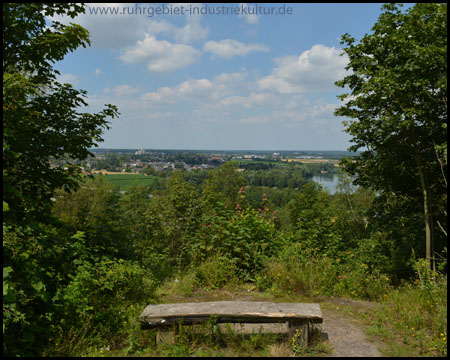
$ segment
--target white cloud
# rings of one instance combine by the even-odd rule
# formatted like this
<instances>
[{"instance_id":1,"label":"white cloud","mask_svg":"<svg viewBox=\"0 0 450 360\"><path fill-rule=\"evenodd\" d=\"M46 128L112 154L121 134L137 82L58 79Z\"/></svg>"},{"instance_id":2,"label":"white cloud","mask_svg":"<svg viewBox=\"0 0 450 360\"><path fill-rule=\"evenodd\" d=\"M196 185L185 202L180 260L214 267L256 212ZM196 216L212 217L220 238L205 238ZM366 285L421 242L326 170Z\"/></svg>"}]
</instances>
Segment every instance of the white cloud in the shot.
<instances>
[{"instance_id":1,"label":"white cloud","mask_svg":"<svg viewBox=\"0 0 450 360\"><path fill-rule=\"evenodd\" d=\"M242 71L241 72L229 73L223 73L218 75L213 78L213 82L217 83L230 85L232 86L238 84L239 84L248 77L248 73L246 69L242 69Z\"/></svg>"},{"instance_id":2,"label":"white cloud","mask_svg":"<svg viewBox=\"0 0 450 360\"><path fill-rule=\"evenodd\" d=\"M177 42L185 43L200 42L205 40L210 28L204 27L200 24L201 16L186 16L186 26L178 27L165 20L156 20L148 16L148 10L144 11L138 9L149 8L157 5L154 4L142 4L138 5L136 10L136 4L128 3L87 3L85 13L79 15L73 19L67 16L56 15L47 19L51 21L55 20L67 25L71 22L79 24L88 30L90 34L91 46L96 49L122 49L134 45L139 40L144 39L146 35L156 35L162 33L166 34L172 38ZM191 4L195 6L200 4Z\"/></svg>"},{"instance_id":3,"label":"white cloud","mask_svg":"<svg viewBox=\"0 0 450 360\"><path fill-rule=\"evenodd\" d=\"M120 96L124 96L134 94L138 92L139 92L139 90L129 85L125 84L121 85L117 85L112 88L105 88L103 92L107 95Z\"/></svg>"},{"instance_id":4,"label":"white cloud","mask_svg":"<svg viewBox=\"0 0 450 360\"><path fill-rule=\"evenodd\" d=\"M161 87L155 92L146 93L141 96L141 100L145 101L159 103L173 103L184 100L193 100L201 102L207 99L216 99L221 97L225 89L224 84L217 84L205 79L190 79L172 88L166 87Z\"/></svg>"},{"instance_id":5,"label":"white cloud","mask_svg":"<svg viewBox=\"0 0 450 360\"><path fill-rule=\"evenodd\" d=\"M174 117L176 115L172 112L155 112L147 115L148 119L165 119Z\"/></svg>"},{"instance_id":6,"label":"white cloud","mask_svg":"<svg viewBox=\"0 0 450 360\"><path fill-rule=\"evenodd\" d=\"M204 43L203 50L210 52L215 56L212 57L219 57L229 59L235 56L244 56L248 53L254 51L260 51L267 52L270 50L267 46L260 44L251 44L247 45L235 40L231 39L227 39L219 41L208 41Z\"/></svg>"},{"instance_id":7,"label":"white cloud","mask_svg":"<svg viewBox=\"0 0 450 360\"><path fill-rule=\"evenodd\" d=\"M200 22L200 18L196 17L187 17L186 20L187 22L185 26L181 27L177 27L171 23L166 20L154 20L150 21L146 27L146 33L150 35L166 34L172 37L176 42L188 44L196 42L201 42L205 40L209 32L209 27L203 27Z\"/></svg>"},{"instance_id":8,"label":"white cloud","mask_svg":"<svg viewBox=\"0 0 450 360\"><path fill-rule=\"evenodd\" d=\"M249 6L248 4L244 3L240 3L240 7L246 9L246 14L239 14L238 17L243 18L245 19L248 24L254 25L258 24L259 20L259 16L255 14L255 6Z\"/></svg>"},{"instance_id":9,"label":"white cloud","mask_svg":"<svg viewBox=\"0 0 450 360\"><path fill-rule=\"evenodd\" d=\"M239 120L240 123L249 124L261 124L269 122L269 118L265 116L253 116L249 117L243 118Z\"/></svg>"},{"instance_id":10,"label":"white cloud","mask_svg":"<svg viewBox=\"0 0 450 360\"><path fill-rule=\"evenodd\" d=\"M164 40L160 41L153 36L146 35L145 39L137 42L135 46L127 49L123 55L118 58L128 63L145 62L149 70L157 72L162 72L174 70L185 67L196 61L199 57L201 53L200 51L191 46L182 44L174 44Z\"/></svg>"},{"instance_id":11,"label":"white cloud","mask_svg":"<svg viewBox=\"0 0 450 360\"><path fill-rule=\"evenodd\" d=\"M270 75L258 81L259 88L263 90L274 90L280 93L285 94L289 94L298 93L303 89L299 86L294 85L287 80L277 77L273 75Z\"/></svg>"},{"instance_id":12,"label":"white cloud","mask_svg":"<svg viewBox=\"0 0 450 360\"><path fill-rule=\"evenodd\" d=\"M310 126L314 128L322 126L325 124L334 125L339 123L333 113L338 104L329 104L322 100L319 100L313 104L307 99L296 95L290 97L283 108L275 110L271 113L272 118L277 119L286 127ZM293 105L295 101L296 106Z\"/></svg>"},{"instance_id":13,"label":"white cloud","mask_svg":"<svg viewBox=\"0 0 450 360\"><path fill-rule=\"evenodd\" d=\"M221 109L231 109L236 110L244 108L250 109L251 108L260 108L264 106L271 106L280 104L280 99L273 94L265 93L251 93L247 96L237 96L235 95L227 97L223 99L218 103L213 106L218 110Z\"/></svg>"},{"instance_id":14,"label":"white cloud","mask_svg":"<svg viewBox=\"0 0 450 360\"><path fill-rule=\"evenodd\" d=\"M56 15L48 18L50 21L55 20L62 22L63 24L76 23L86 28L89 32L92 47L98 49L119 49L134 44L136 40L145 36L145 30L148 23L148 17L144 15L137 15L129 14L124 8L134 7L134 4L122 3L88 3L86 7L85 13L79 15L73 19L67 16ZM100 11L109 12L101 14ZM113 13L117 10L117 14Z\"/></svg>"},{"instance_id":15,"label":"white cloud","mask_svg":"<svg viewBox=\"0 0 450 360\"><path fill-rule=\"evenodd\" d=\"M189 21L184 27L180 28L174 28L173 32L175 40L182 43L188 43L204 41L209 33L209 27L203 27L197 19L193 21Z\"/></svg>"},{"instance_id":16,"label":"white cloud","mask_svg":"<svg viewBox=\"0 0 450 360\"><path fill-rule=\"evenodd\" d=\"M76 82L77 81L77 77L75 75L68 73L66 74L62 74L58 76L57 77L57 81L62 84L64 83L68 83L72 84Z\"/></svg>"},{"instance_id":17,"label":"white cloud","mask_svg":"<svg viewBox=\"0 0 450 360\"><path fill-rule=\"evenodd\" d=\"M275 59L278 65L273 71L272 74L261 79L258 82L260 89L267 90L271 89L285 94L313 92L318 91L327 91L335 89L334 82L342 78L346 75L345 67L349 61L346 55L340 56L342 51L319 44L314 46L309 50L305 51L299 56L287 56Z\"/></svg>"}]
</instances>

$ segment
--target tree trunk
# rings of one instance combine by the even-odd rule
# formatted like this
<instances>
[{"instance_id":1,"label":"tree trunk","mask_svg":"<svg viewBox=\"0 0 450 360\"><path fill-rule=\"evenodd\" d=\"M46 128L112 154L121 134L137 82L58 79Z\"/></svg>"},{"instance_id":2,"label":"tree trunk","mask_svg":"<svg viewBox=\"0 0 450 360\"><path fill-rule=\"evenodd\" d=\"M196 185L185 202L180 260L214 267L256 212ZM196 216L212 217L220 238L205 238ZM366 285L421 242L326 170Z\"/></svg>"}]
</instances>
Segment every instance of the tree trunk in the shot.
<instances>
[{"instance_id":1,"label":"tree trunk","mask_svg":"<svg viewBox=\"0 0 450 360\"><path fill-rule=\"evenodd\" d=\"M423 167L422 162L419 155L416 150L416 158L422 190L423 195L424 207L425 228L426 244L426 258L429 264L428 264L430 271L431 269L435 270L435 263L433 253L433 228L431 206L431 201L429 188L424 171Z\"/></svg>"}]
</instances>

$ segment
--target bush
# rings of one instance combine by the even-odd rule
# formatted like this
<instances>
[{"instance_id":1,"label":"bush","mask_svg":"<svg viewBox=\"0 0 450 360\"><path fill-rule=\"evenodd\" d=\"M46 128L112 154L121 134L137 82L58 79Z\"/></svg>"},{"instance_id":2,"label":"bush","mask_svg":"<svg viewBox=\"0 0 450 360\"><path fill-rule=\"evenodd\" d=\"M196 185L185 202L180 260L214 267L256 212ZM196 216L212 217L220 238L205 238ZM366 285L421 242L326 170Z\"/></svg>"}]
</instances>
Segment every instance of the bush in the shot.
<instances>
[{"instance_id":1,"label":"bush","mask_svg":"<svg viewBox=\"0 0 450 360\"><path fill-rule=\"evenodd\" d=\"M266 262L266 266L263 272L264 278L276 288L288 293L301 294L307 296L312 296L320 293L331 295L338 273L337 269L330 259L325 256L321 258L310 255L302 254L302 248L300 244L292 244L284 248L279 257L270 260Z\"/></svg>"},{"instance_id":2,"label":"bush","mask_svg":"<svg viewBox=\"0 0 450 360\"><path fill-rule=\"evenodd\" d=\"M208 217L204 219L209 221L204 223L192 248L194 254L195 264L201 264L205 258L214 256L218 253L220 253L234 264L236 268L239 279L255 281L254 276L262 269L264 260L269 257L274 255L279 249L279 244L274 225L270 220L266 219L255 210L250 209L248 210L239 210L231 214Z\"/></svg>"},{"instance_id":3,"label":"bush","mask_svg":"<svg viewBox=\"0 0 450 360\"><path fill-rule=\"evenodd\" d=\"M370 300L377 300L382 298L386 293L390 291L390 277L381 273L376 269L370 272L368 265L354 260L353 262L345 265L340 269L340 274L333 289L333 293L336 295L347 296L354 298L360 298Z\"/></svg>"},{"instance_id":4,"label":"bush","mask_svg":"<svg viewBox=\"0 0 450 360\"><path fill-rule=\"evenodd\" d=\"M402 343L410 345L405 349L395 344L395 342L391 344L390 355L395 356L447 356L447 276L429 270L427 262L423 259L415 263L418 279L412 283L406 283L397 289L393 289L385 296L381 306L375 315L375 331L381 328L389 339L396 338Z\"/></svg>"},{"instance_id":5,"label":"bush","mask_svg":"<svg viewBox=\"0 0 450 360\"><path fill-rule=\"evenodd\" d=\"M314 250L305 247L300 243L286 245L278 257L273 258L266 262L264 271L258 276L258 287L265 290L271 286L288 293L299 294L310 296L321 294L333 296L349 296L353 298L362 298L372 300L382 298L390 289L390 278L376 270L371 270L367 264L361 263L359 259L352 258L352 254L349 250L348 258L353 259L342 265L340 258L332 259L325 255L313 254Z\"/></svg>"},{"instance_id":6,"label":"bush","mask_svg":"<svg viewBox=\"0 0 450 360\"><path fill-rule=\"evenodd\" d=\"M218 255L212 257L207 260L197 268L196 272L196 276L198 284L204 286L214 289L220 288L227 284L232 283L237 283L237 270L232 260L231 260L226 257Z\"/></svg>"},{"instance_id":7,"label":"bush","mask_svg":"<svg viewBox=\"0 0 450 360\"><path fill-rule=\"evenodd\" d=\"M79 266L73 279L58 295L64 315L63 318L62 329L81 326L85 322L89 323L93 329L100 326L106 330L105 337L116 334L128 319L127 309L134 304L147 303L153 299L156 285L151 273L141 267L136 263L130 261L102 259L98 264L85 263Z\"/></svg>"}]
</instances>

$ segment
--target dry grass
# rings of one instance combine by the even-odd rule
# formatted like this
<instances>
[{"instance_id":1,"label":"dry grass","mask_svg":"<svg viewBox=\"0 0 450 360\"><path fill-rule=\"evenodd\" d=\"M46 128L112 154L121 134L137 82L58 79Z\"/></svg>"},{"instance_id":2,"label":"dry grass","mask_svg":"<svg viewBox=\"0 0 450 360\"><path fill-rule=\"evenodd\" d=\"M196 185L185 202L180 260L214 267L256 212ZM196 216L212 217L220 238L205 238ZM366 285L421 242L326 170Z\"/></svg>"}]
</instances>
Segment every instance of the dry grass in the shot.
<instances>
[{"instance_id":1,"label":"dry grass","mask_svg":"<svg viewBox=\"0 0 450 360\"><path fill-rule=\"evenodd\" d=\"M269 353L270 357L292 357L293 353L289 346L289 344L285 342L281 343L279 343L270 345L269 348Z\"/></svg>"}]
</instances>

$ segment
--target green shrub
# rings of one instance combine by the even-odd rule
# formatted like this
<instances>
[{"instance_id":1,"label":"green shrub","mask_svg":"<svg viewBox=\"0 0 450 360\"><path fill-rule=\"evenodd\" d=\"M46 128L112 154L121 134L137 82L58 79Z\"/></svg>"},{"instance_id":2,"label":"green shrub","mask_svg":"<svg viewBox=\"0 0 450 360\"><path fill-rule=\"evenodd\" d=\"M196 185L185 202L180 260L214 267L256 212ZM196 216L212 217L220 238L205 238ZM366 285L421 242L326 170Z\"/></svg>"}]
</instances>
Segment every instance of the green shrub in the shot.
<instances>
[{"instance_id":1,"label":"green shrub","mask_svg":"<svg viewBox=\"0 0 450 360\"><path fill-rule=\"evenodd\" d=\"M178 278L167 280L164 283L157 291L157 294L163 296L175 296L190 297L197 286L196 281L196 275L195 270L186 270L182 276L178 276Z\"/></svg>"},{"instance_id":2,"label":"green shrub","mask_svg":"<svg viewBox=\"0 0 450 360\"><path fill-rule=\"evenodd\" d=\"M196 277L199 285L205 286L213 289L217 289L222 287L227 284L232 283L237 283L237 270L235 265L233 261L226 257L218 255L210 258L203 263L197 268L196 273Z\"/></svg>"},{"instance_id":3,"label":"green shrub","mask_svg":"<svg viewBox=\"0 0 450 360\"><path fill-rule=\"evenodd\" d=\"M377 300L382 298L390 289L390 278L386 275L382 274L377 270L369 271L369 268L367 264L354 261L343 266L340 270L340 274L337 278L336 284L334 285L333 292L335 295L346 296L370 300Z\"/></svg>"},{"instance_id":4,"label":"green shrub","mask_svg":"<svg viewBox=\"0 0 450 360\"><path fill-rule=\"evenodd\" d=\"M105 329L104 337L115 333L128 321L127 309L132 305L150 302L153 298L156 284L150 272L142 268L136 263L120 259L118 260L102 260L97 264L86 263L79 266L73 279L58 295L64 315L63 328L78 326L88 321L94 330L98 325Z\"/></svg>"},{"instance_id":5,"label":"green shrub","mask_svg":"<svg viewBox=\"0 0 450 360\"><path fill-rule=\"evenodd\" d=\"M333 259L325 255L314 254L315 249L306 248L300 243L294 243L286 246L277 257L266 262L265 268L258 277L258 287L265 290L271 286L288 293L301 294L307 296L312 296L320 294L346 296L371 300L382 298L390 289L390 278L376 270L371 270L367 264L361 262L348 251L347 257L353 260L343 264L341 258Z\"/></svg>"},{"instance_id":6,"label":"green shrub","mask_svg":"<svg viewBox=\"0 0 450 360\"><path fill-rule=\"evenodd\" d=\"M375 314L374 329L381 329L389 339L398 339L400 343L408 345L406 349L398 345L398 342L390 343L389 355L396 356L447 356L447 276L428 270L426 260L420 260L415 263L418 279L413 283L405 283L401 287L392 290L385 296L380 308Z\"/></svg>"},{"instance_id":7,"label":"green shrub","mask_svg":"<svg viewBox=\"0 0 450 360\"><path fill-rule=\"evenodd\" d=\"M280 246L274 225L270 220L266 219L256 211L251 209L246 209L241 211L237 211L231 214L223 214L216 216L206 217L196 240L192 248L195 254L194 258L196 264L200 264L207 258L215 255L219 253L233 262L236 267L239 279L254 281L254 276L262 269L264 260L268 257L272 256L278 252Z\"/></svg>"},{"instance_id":8,"label":"green shrub","mask_svg":"<svg viewBox=\"0 0 450 360\"><path fill-rule=\"evenodd\" d=\"M288 293L301 294L307 296L311 296L319 294L330 294L336 281L338 271L336 267L328 257L304 256L300 254L302 247L298 244L293 244L284 248L279 257L267 261L265 269L262 273L266 280L271 283L274 287Z\"/></svg>"}]
</instances>

